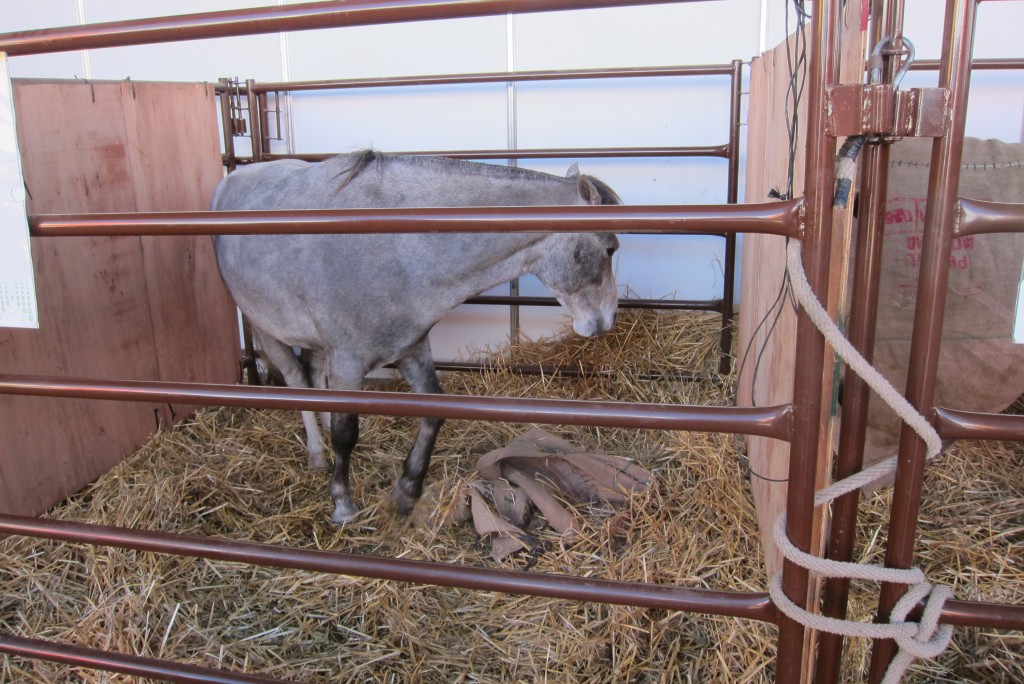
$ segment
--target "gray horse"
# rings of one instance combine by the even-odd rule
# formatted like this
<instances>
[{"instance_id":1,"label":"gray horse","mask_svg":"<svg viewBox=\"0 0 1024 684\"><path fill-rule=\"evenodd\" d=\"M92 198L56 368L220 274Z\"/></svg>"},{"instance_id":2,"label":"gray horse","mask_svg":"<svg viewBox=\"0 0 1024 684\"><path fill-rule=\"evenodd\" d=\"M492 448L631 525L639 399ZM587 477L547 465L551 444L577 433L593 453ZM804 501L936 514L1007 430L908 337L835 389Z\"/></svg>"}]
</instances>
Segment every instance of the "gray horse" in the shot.
<instances>
[{"instance_id":1,"label":"gray horse","mask_svg":"<svg viewBox=\"0 0 1024 684\"><path fill-rule=\"evenodd\" d=\"M415 393L441 393L427 333L449 310L482 291L525 274L535 274L571 314L574 330L585 337L602 333L613 327L617 308L617 290L612 269L612 255L619 243L613 234L521 233L420 233L414 234L227 235L214 238L220 272L236 303L249 320L269 362L277 368L288 386L358 390L367 372L393 362ZM521 169L438 158L395 155L368 151L338 156L317 164L287 159L244 167L229 175L215 191L213 210L288 210L342 208L414 208L435 207L619 204L619 199L610 188L573 167L566 178ZM329 491L334 502L333 521L341 525L359 512L351 497L348 473L349 458L358 438L357 414L321 414L321 420L329 426L335 458ZM398 511L408 514L418 499L442 419L424 418L392 493ZM310 469L324 468L323 443L313 412L303 412ZM305 364L294 352L301 347Z\"/></svg>"}]
</instances>

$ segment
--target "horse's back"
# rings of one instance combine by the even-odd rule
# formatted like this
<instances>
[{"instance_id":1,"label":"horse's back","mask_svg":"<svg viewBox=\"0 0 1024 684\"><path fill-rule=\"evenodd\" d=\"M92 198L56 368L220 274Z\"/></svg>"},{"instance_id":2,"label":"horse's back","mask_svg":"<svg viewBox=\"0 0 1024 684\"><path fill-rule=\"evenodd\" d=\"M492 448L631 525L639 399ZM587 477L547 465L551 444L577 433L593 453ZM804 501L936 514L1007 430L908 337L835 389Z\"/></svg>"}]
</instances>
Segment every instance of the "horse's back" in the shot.
<instances>
[{"instance_id":1,"label":"horse's back","mask_svg":"<svg viewBox=\"0 0 1024 684\"><path fill-rule=\"evenodd\" d=\"M289 208L295 209L318 208L305 179L317 165L299 160L286 159L243 166L228 175L217 187L212 202L212 209L221 211L273 209ZM295 203L307 204L310 206L281 206Z\"/></svg>"},{"instance_id":2,"label":"horse's back","mask_svg":"<svg viewBox=\"0 0 1024 684\"><path fill-rule=\"evenodd\" d=\"M409 208L475 206L524 206L582 204L575 180L524 169L442 158L383 154L371 150L335 156L318 164L295 160L281 160L242 167L223 180L214 197L214 210L361 208Z\"/></svg>"}]
</instances>

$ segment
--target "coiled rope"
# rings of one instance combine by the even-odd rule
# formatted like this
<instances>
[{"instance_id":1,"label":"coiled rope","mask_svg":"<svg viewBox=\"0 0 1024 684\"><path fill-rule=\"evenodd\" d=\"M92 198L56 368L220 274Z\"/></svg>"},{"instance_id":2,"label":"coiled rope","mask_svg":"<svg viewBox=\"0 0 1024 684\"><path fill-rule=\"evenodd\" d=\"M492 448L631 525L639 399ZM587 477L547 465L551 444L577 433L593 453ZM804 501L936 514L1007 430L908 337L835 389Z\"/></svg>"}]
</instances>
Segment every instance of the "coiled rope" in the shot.
<instances>
[{"instance_id":1,"label":"coiled rope","mask_svg":"<svg viewBox=\"0 0 1024 684\"><path fill-rule=\"evenodd\" d=\"M769 584L769 593L776 606L790 618L812 629L852 637L895 640L900 649L884 676L883 684L896 684L916 658L935 658L948 646L953 634L953 626L938 624L943 605L953 595L949 587L930 585L920 568L896 569L874 564L843 562L817 557L797 549L786 536L786 513L778 517L773 528L774 538L784 558L823 577L843 578L908 585L908 589L894 607L886 624L867 623L831 618L807 611L789 600L782 589L782 573L778 571ZM933 427L850 343L831 319L811 289L802 265L802 246L800 240L789 240L787 247L787 267L794 294L809 317L835 351L901 419L919 435L926 445L926 458L931 459L941 452L941 439ZM814 505L823 506L896 470L898 458L894 456L816 492ZM907 622L906 617L922 599L927 601L920 622Z\"/></svg>"}]
</instances>

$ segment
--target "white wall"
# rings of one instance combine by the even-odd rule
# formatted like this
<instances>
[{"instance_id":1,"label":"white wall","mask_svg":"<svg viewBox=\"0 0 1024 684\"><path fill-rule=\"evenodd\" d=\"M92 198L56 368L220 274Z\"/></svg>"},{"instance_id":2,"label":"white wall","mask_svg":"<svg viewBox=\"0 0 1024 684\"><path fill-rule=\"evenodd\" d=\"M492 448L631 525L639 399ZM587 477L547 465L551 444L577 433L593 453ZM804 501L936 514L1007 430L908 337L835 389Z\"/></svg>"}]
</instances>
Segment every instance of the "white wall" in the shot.
<instances>
[{"instance_id":1,"label":"white wall","mask_svg":"<svg viewBox=\"0 0 1024 684\"><path fill-rule=\"evenodd\" d=\"M267 81L546 69L727 63L734 58L746 61L785 36L785 0L732 0L428 22L132 47L11 59L12 75L109 79L214 81L224 76ZM370 146L383 150L680 145L713 145L727 142L728 78L709 77L518 84L512 96L506 85L412 88L294 95L288 99L285 129L274 150L338 152ZM721 238L625 236L618 261L619 283L636 296L704 299L721 296L723 251ZM725 201L726 164L723 160L647 159L643 160L582 160L581 169L610 183L629 204L716 203ZM6 3L0 18L0 32L250 6L261 0L37 0L31 3ZM969 134L1019 141L1024 117L1024 74L979 73L972 96ZM443 322L431 337L438 358L450 358L508 339L507 314L499 308L464 306ZM1022 3L984 3L979 18L977 55L1024 57L1015 35L1024 23ZM920 58L937 58L941 32L935 0L908 0L906 34L916 43ZM523 309L523 330L529 337L547 334L563 317L556 309ZM573 160L521 161L522 166L563 174ZM935 75L912 73L907 85L927 84ZM525 278L524 293L542 292L540 284ZM790 26L795 25L795 13L790 5Z\"/></svg>"}]
</instances>

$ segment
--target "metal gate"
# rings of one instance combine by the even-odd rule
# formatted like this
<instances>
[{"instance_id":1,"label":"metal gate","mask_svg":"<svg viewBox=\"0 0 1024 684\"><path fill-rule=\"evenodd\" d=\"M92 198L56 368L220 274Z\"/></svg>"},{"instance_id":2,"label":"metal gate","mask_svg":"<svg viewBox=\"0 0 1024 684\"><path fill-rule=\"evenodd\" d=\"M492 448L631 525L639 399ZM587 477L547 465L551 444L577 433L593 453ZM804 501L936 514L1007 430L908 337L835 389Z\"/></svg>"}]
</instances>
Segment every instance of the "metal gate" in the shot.
<instances>
[{"instance_id":1,"label":"metal gate","mask_svg":"<svg viewBox=\"0 0 1024 684\"><path fill-rule=\"evenodd\" d=\"M537 228L554 231L628 231L662 233L770 233L803 242L803 269L819 300L825 296L831 231L835 141L861 113L836 105L840 0L818 2L810 34L808 177L804 197L780 202L739 205L376 211L366 210L304 212L136 214L31 217L32 234L39 239L75 235L163 235L273 232L462 231ZM798 325L799 364L791 404L755 409L448 396L428 397L377 392L327 391L6 375L0 378L0 393L136 401L182 401L193 404L267 407L524 422L598 425L753 434L785 440L792 444L786 535L797 549L810 551L821 414L825 343L809 317L801 313ZM727 615L778 624L777 681L794 682L808 677L804 625L777 609L766 592L727 592L466 567L251 544L3 515L0 532L200 557L449 586ZM974 18L980 0L948 0L940 73L938 115L948 123L935 138L907 399L934 424L942 438L1024 440L1024 417L965 413L931 405L952 239L961 236L1024 229L1024 207L957 198L956 192L969 80ZM436 2L363 0L359 2L328 2L0 35L0 49L11 56L153 42L337 26L623 5L621 0L453 0ZM0 635L0 651L175 681L255 682L267 679L5 635ZM885 564L901 569L911 564L925 455L923 440L903 428ZM887 147L869 144L861 165L862 221L856 257L858 292L877 291L877 259L869 258L880 245ZM940 611L942 624L1024 629L1024 606L948 600ZM866 391L856 376L848 377L839 476L859 469L858 441L863 440ZM836 502L831 557L840 559L850 551L841 547L857 517L855 493ZM869 296L859 300L848 321L854 345L869 350L876 304ZM784 593L796 605L807 606L811 578L807 569L787 560L781 579ZM903 3L875 1L873 36L901 37ZM818 645L817 680L836 681L840 640L823 634ZM879 681L894 653L893 641L879 640L873 653L872 680ZM842 580L828 582L826 612L839 617L846 607ZM879 599L879 613L886 615L903 592L899 584L885 584ZM866 95L886 104L893 68L886 68L878 91ZM891 119L880 117L863 132L891 135Z\"/></svg>"}]
</instances>

